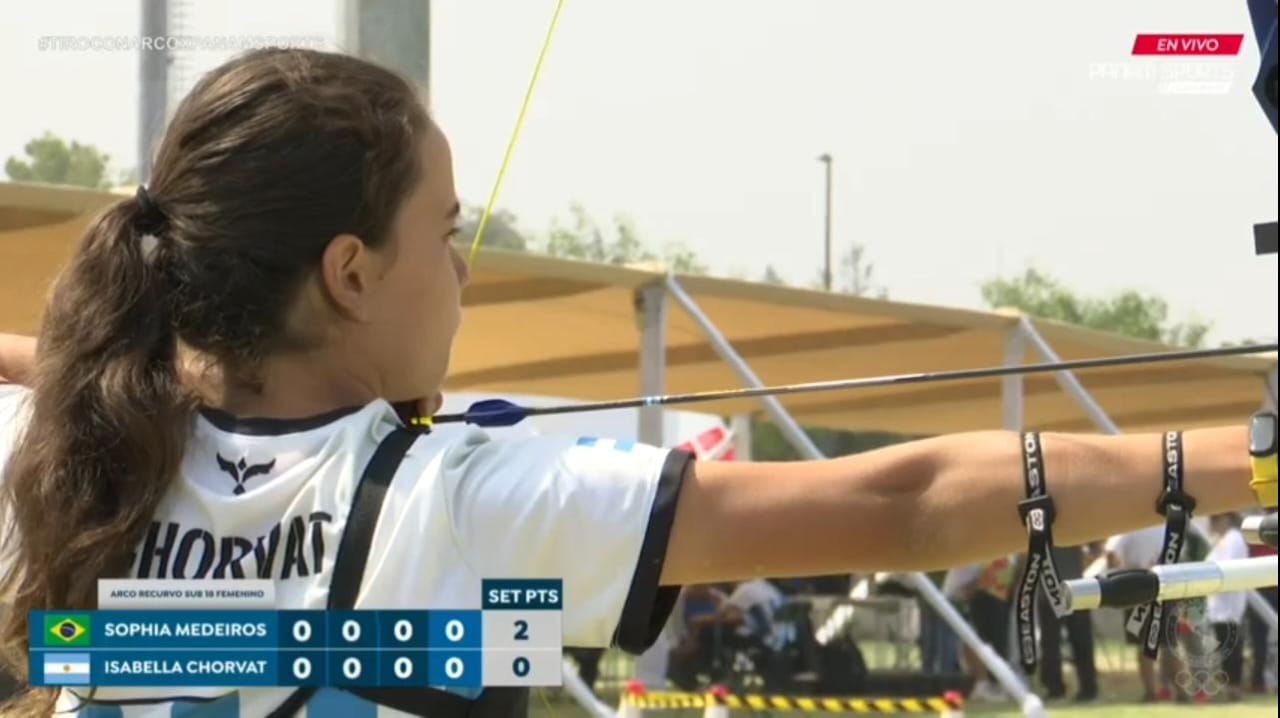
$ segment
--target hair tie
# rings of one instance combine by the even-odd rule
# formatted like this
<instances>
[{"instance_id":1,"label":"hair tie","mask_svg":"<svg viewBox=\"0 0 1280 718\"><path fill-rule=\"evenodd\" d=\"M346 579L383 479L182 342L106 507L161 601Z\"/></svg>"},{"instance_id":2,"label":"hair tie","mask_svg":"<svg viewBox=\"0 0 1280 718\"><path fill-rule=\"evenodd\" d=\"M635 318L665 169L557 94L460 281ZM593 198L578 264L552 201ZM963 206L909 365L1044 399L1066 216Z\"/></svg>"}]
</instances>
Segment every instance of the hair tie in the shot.
<instances>
[{"instance_id":1,"label":"hair tie","mask_svg":"<svg viewBox=\"0 0 1280 718\"><path fill-rule=\"evenodd\" d=\"M135 196L138 211L134 221L134 229L144 258L149 260L159 243L161 234L167 223L167 219L156 203L151 198L144 185L138 185Z\"/></svg>"},{"instance_id":2,"label":"hair tie","mask_svg":"<svg viewBox=\"0 0 1280 718\"><path fill-rule=\"evenodd\" d=\"M135 195L135 200L138 206L138 214L134 224L142 231L158 231L166 222L166 217L155 202L153 201L144 185L138 185Z\"/></svg>"}]
</instances>

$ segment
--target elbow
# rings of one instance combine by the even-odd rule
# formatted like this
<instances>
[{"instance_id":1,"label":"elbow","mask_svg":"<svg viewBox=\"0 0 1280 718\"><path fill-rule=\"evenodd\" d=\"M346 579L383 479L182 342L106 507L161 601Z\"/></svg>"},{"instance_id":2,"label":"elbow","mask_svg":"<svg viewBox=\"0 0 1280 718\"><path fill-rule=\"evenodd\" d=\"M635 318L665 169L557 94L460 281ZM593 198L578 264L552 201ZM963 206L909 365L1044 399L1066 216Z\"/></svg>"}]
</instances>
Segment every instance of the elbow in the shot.
<instances>
[{"instance_id":1,"label":"elbow","mask_svg":"<svg viewBox=\"0 0 1280 718\"><path fill-rule=\"evenodd\" d=\"M987 432L983 434L961 435L920 442L924 449L915 458L910 485L910 508L902 508L903 519L895 530L903 548L897 557L910 570L927 572L987 560L1007 554L1024 531L1016 508L1022 493L1016 441L1011 443L1008 432Z\"/></svg>"},{"instance_id":2,"label":"elbow","mask_svg":"<svg viewBox=\"0 0 1280 718\"><path fill-rule=\"evenodd\" d=\"M901 465L878 475L863 488L872 497L869 509L869 522L876 534L873 543L877 548L874 569L889 571L930 571L949 566L945 548L949 540L944 522L938 520L945 515L945 507L940 506L939 486L942 464L928 451L904 459Z\"/></svg>"}]
</instances>

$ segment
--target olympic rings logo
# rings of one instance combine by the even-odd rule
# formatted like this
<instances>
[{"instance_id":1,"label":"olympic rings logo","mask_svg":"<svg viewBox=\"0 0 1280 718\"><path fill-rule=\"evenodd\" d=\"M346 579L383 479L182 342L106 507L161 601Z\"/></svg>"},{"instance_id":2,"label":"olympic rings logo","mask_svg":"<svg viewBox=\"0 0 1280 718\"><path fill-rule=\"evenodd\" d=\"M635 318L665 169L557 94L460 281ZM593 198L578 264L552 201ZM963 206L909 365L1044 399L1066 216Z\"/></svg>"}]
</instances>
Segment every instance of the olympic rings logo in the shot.
<instances>
[{"instance_id":1,"label":"olympic rings logo","mask_svg":"<svg viewBox=\"0 0 1280 718\"><path fill-rule=\"evenodd\" d=\"M1174 680L1189 696L1203 692L1208 695L1217 695L1228 685L1228 677L1223 669L1226 659L1241 639L1239 625L1229 623L1225 635L1219 638L1207 616L1206 602L1201 598L1163 603L1164 609L1169 618L1166 624L1165 648L1172 651L1182 665ZM1185 633L1181 626L1189 628Z\"/></svg>"}]
</instances>

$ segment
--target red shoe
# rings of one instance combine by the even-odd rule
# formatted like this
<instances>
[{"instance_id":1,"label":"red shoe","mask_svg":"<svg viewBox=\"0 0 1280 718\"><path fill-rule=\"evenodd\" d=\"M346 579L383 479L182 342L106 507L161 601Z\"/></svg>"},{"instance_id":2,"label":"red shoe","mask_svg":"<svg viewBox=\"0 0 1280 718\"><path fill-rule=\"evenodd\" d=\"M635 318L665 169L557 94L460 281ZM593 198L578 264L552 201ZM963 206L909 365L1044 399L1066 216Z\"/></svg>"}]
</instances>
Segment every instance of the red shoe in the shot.
<instances>
[{"instance_id":1,"label":"red shoe","mask_svg":"<svg viewBox=\"0 0 1280 718\"><path fill-rule=\"evenodd\" d=\"M1194 699L1194 703L1206 703L1210 702L1210 697L1206 691L1200 690L1195 694Z\"/></svg>"},{"instance_id":2,"label":"red shoe","mask_svg":"<svg viewBox=\"0 0 1280 718\"><path fill-rule=\"evenodd\" d=\"M1165 702L1172 699L1172 690L1165 688L1161 688L1156 691L1154 695L1154 700L1157 702Z\"/></svg>"}]
</instances>

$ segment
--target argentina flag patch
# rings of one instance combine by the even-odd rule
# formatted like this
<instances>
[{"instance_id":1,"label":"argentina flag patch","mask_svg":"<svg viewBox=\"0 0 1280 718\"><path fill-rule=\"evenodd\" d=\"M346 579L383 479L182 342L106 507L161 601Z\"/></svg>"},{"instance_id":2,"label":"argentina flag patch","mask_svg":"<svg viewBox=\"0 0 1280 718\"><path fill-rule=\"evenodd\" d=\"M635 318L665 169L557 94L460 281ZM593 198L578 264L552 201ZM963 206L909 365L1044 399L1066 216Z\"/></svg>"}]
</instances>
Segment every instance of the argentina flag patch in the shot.
<instances>
[{"instance_id":1,"label":"argentina flag patch","mask_svg":"<svg viewBox=\"0 0 1280 718\"><path fill-rule=\"evenodd\" d=\"M587 437L579 437L576 443L579 446L593 447L604 449L610 449L622 452L630 452L636 447L636 442L628 440L620 440L607 438Z\"/></svg>"}]
</instances>

